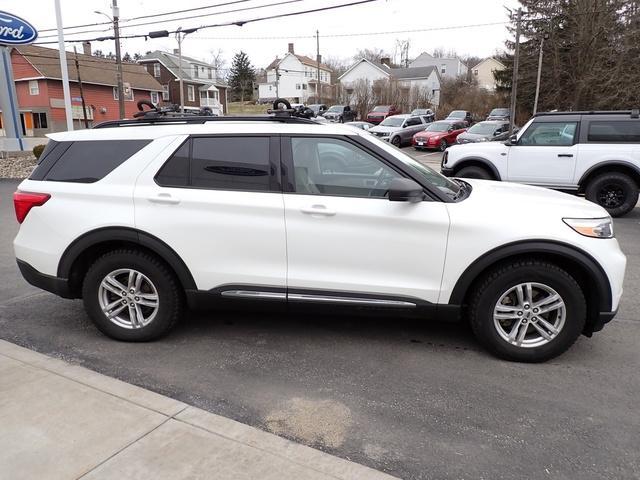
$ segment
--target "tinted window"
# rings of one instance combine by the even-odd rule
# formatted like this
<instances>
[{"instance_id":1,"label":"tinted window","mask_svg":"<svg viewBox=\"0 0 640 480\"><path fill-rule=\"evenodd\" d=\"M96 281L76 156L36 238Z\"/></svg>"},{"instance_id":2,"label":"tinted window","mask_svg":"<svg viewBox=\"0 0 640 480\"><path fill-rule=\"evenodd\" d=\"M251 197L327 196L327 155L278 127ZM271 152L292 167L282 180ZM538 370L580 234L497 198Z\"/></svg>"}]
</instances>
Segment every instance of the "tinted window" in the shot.
<instances>
[{"instance_id":1,"label":"tinted window","mask_svg":"<svg viewBox=\"0 0 640 480\"><path fill-rule=\"evenodd\" d=\"M148 144L151 140L109 140L105 141L88 141L62 142L53 148L42 161L31 178L37 180L88 183L96 182L108 174L130 157Z\"/></svg>"},{"instance_id":2,"label":"tinted window","mask_svg":"<svg viewBox=\"0 0 640 480\"><path fill-rule=\"evenodd\" d=\"M417 117L411 117L413 118L409 118L406 123L405 126L414 126L422 124L421 120Z\"/></svg>"},{"instance_id":3,"label":"tinted window","mask_svg":"<svg viewBox=\"0 0 640 480\"><path fill-rule=\"evenodd\" d=\"M46 174L58 160L64 152L68 149L72 142L56 142L50 139L38 160L38 165L33 171L29 178L33 180L43 180Z\"/></svg>"},{"instance_id":4,"label":"tinted window","mask_svg":"<svg viewBox=\"0 0 640 480\"><path fill-rule=\"evenodd\" d=\"M640 143L640 121L635 120L629 121L594 121L589 123L588 138L588 142L634 143Z\"/></svg>"},{"instance_id":5,"label":"tinted window","mask_svg":"<svg viewBox=\"0 0 640 480\"><path fill-rule=\"evenodd\" d=\"M577 124L576 122L541 122L537 123L532 123L527 130L523 133L518 142L519 144L524 145L555 146L568 146L573 145Z\"/></svg>"},{"instance_id":6,"label":"tinted window","mask_svg":"<svg viewBox=\"0 0 640 480\"><path fill-rule=\"evenodd\" d=\"M266 137L197 137L192 139L192 153L190 183L193 187L216 189L260 191L270 191L270 174L269 151L270 138Z\"/></svg>"},{"instance_id":7,"label":"tinted window","mask_svg":"<svg viewBox=\"0 0 640 480\"><path fill-rule=\"evenodd\" d=\"M324 138L296 138L291 138L295 178L296 192L306 194L351 196L381 198L386 196L389 183L392 179L402 177L400 174L364 150L343 140Z\"/></svg>"},{"instance_id":8,"label":"tinted window","mask_svg":"<svg viewBox=\"0 0 640 480\"><path fill-rule=\"evenodd\" d=\"M163 166L158 173L156 177L156 182L162 186L170 186L183 187L189 185L189 156L190 140L186 140Z\"/></svg>"}]
</instances>

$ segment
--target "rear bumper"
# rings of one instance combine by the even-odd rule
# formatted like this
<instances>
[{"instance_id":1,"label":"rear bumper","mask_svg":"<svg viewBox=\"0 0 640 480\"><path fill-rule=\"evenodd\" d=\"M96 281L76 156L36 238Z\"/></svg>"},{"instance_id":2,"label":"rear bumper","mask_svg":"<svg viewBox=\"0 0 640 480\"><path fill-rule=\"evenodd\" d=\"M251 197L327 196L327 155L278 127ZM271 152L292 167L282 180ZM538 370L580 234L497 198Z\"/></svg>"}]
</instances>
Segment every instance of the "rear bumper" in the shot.
<instances>
[{"instance_id":1,"label":"rear bumper","mask_svg":"<svg viewBox=\"0 0 640 480\"><path fill-rule=\"evenodd\" d=\"M17 261L18 267L24 279L30 284L41 289L55 294L64 298L73 298L70 291L68 279L65 279L48 275L40 272L26 262L18 259Z\"/></svg>"}]
</instances>

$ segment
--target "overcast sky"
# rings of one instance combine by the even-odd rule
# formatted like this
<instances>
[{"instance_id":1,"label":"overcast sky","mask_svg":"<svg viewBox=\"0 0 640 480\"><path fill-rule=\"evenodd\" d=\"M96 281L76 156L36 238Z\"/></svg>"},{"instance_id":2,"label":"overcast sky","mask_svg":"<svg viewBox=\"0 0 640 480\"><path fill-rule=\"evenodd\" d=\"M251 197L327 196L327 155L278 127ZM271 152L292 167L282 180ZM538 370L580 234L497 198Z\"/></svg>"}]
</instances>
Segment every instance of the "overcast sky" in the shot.
<instances>
[{"instance_id":1,"label":"overcast sky","mask_svg":"<svg viewBox=\"0 0 640 480\"><path fill-rule=\"evenodd\" d=\"M236 26L203 29L186 37L183 47L183 54L210 61L212 51L222 50L228 66L234 53L245 50L255 67L264 68L277 55L282 56L287 50L287 42L295 42L295 52L314 57L316 49L315 30L320 31L320 53L325 57L351 57L361 48L382 48L393 55L397 40L410 40L410 58L439 47L456 50L461 55L467 54L482 57L490 56L503 47L508 34L506 30L507 13L505 7L515 8L518 0L378 0L371 3L327 11ZM122 35L147 33L154 30L185 28L243 20L352 2L356 0L291 0L283 5L212 15L216 13L278 3L286 0L193 0L119 0ZM53 31L43 32L56 26L54 0L2 0L1 9L29 20L40 32L39 42L56 40ZM64 27L107 21L104 17L93 12L98 9L111 15L110 0L61 0ZM155 49L170 50L178 46L174 37L155 39L122 39L123 52L140 53ZM97 37L111 34L107 26L92 26L69 31L99 30L75 35L65 35L65 40ZM223 6L158 17L135 20L136 17L219 4L234 3ZM114 41L93 42L92 46L105 52L114 51ZM136 25L153 21L163 22L150 25ZM176 21L168 21L172 18L184 18Z\"/></svg>"}]
</instances>

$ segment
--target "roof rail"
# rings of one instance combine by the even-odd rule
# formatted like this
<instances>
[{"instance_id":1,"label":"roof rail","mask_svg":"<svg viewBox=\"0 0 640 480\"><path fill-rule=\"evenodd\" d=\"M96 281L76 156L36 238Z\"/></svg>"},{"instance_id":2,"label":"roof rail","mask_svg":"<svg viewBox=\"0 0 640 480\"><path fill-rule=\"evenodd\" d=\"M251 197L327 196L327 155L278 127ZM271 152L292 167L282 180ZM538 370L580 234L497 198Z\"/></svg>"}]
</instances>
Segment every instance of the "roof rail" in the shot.
<instances>
[{"instance_id":1,"label":"roof rail","mask_svg":"<svg viewBox=\"0 0 640 480\"><path fill-rule=\"evenodd\" d=\"M640 118L640 111L637 109L630 110L621 110L599 111L562 111L540 112L536 113L533 117L544 116L583 115L627 115L633 118Z\"/></svg>"},{"instance_id":2,"label":"roof rail","mask_svg":"<svg viewBox=\"0 0 640 480\"><path fill-rule=\"evenodd\" d=\"M302 108L293 109L287 100L278 99L273 103L274 109L267 110L268 115L258 116L246 116L220 117L211 114L210 109L201 111L199 115L187 114L178 111L176 106L164 107L157 107L147 100L140 100L137 105L139 110L132 119L115 120L103 122L92 128L107 128L125 126L146 126L158 124L202 124L210 122L232 122L236 121L245 122L271 122L305 124L319 124L309 118L313 113L310 109ZM148 110L143 110L145 105L151 108ZM284 104L285 109L278 108Z\"/></svg>"}]
</instances>

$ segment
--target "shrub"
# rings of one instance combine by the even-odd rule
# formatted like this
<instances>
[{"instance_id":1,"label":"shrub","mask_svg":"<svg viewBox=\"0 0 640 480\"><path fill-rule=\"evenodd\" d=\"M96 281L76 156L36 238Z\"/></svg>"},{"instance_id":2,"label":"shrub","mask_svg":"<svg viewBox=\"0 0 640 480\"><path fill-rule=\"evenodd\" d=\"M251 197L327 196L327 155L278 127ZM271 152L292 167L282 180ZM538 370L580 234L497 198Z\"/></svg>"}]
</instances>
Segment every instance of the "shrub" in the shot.
<instances>
[{"instance_id":1,"label":"shrub","mask_svg":"<svg viewBox=\"0 0 640 480\"><path fill-rule=\"evenodd\" d=\"M41 155L42 153L46 146L47 145L41 144L33 147L33 153L37 160Z\"/></svg>"}]
</instances>

